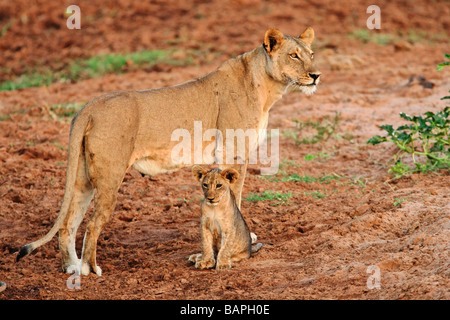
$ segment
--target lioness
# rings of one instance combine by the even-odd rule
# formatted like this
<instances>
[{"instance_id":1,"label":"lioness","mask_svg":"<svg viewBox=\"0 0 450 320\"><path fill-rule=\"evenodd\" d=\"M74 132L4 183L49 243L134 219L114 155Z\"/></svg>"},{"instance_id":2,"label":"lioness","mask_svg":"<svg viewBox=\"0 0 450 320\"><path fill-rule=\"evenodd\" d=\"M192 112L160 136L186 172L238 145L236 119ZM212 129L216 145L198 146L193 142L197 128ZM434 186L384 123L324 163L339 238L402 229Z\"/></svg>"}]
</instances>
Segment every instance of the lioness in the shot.
<instances>
[{"instance_id":1,"label":"lioness","mask_svg":"<svg viewBox=\"0 0 450 320\"><path fill-rule=\"evenodd\" d=\"M243 259L248 259L252 253L257 252L262 246L261 242L252 247L252 237L256 240L256 236L250 233L249 229L236 203L234 195L230 187L236 182L239 177L239 173L235 170L231 168L222 170L218 169L207 170L197 165L193 167L193 174L200 183L204 194L204 199L201 206L201 222L200 226L202 253L191 255L188 260L195 263L195 267L200 269L216 267L217 270L231 268L233 262L237 262Z\"/></svg>"},{"instance_id":2,"label":"lioness","mask_svg":"<svg viewBox=\"0 0 450 320\"><path fill-rule=\"evenodd\" d=\"M48 241L58 232L63 271L70 273L75 272L86 275L92 271L101 276L101 270L96 261L97 240L102 229L110 217L116 203L117 193L127 170L132 167L144 174L152 175L175 170L187 165L172 163L171 150L177 142L171 141L171 133L178 128L184 128L192 134L194 130L194 121L202 121L202 130L217 129L223 132L227 129L257 130L266 129L270 107L279 99L289 86L298 86L305 94L312 94L316 89L321 74L314 65L313 53L310 46L314 37L314 29L308 28L298 37L283 35L279 30L271 29L266 32L263 44L255 49L225 62L216 70L202 78L172 87L134 92L118 92L105 95L88 102L72 121L70 133L69 154L65 193L59 215L50 231L43 238L22 247L17 256L17 261ZM76 257L75 242L76 232L93 197L94 211L86 227L81 258ZM247 164L221 164L220 168L233 167L239 172L239 179L231 186L239 208ZM251 150L246 150L247 158Z\"/></svg>"}]
</instances>

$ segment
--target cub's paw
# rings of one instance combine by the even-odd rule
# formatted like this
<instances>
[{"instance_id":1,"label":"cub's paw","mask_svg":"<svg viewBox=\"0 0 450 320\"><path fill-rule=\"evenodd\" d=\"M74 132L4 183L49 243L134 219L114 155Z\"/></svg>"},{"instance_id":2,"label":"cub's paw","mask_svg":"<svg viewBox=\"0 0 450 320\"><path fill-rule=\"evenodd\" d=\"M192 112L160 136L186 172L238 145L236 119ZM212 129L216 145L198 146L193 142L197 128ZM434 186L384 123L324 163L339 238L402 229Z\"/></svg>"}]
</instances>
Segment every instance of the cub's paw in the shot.
<instances>
[{"instance_id":1,"label":"cub's paw","mask_svg":"<svg viewBox=\"0 0 450 320\"><path fill-rule=\"evenodd\" d=\"M199 260L200 260L202 256L202 254L200 253L196 254L193 254L188 257L188 260L191 262L196 263L198 259Z\"/></svg>"},{"instance_id":2,"label":"cub's paw","mask_svg":"<svg viewBox=\"0 0 450 320\"><path fill-rule=\"evenodd\" d=\"M216 270L221 271L219 270L224 270L229 269L233 266L232 265L231 261L218 261L218 262L216 266Z\"/></svg>"},{"instance_id":3,"label":"cub's paw","mask_svg":"<svg viewBox=\"0 0 450 320\"><path fill-rule=\"evenodd\" d=\"M206 260L202 259L198 259L195 264L195 267L199 269L206 269L213 268L215 264L215 259L211 258L213 259L208 259Z\"/></svg>"}]
</instances>

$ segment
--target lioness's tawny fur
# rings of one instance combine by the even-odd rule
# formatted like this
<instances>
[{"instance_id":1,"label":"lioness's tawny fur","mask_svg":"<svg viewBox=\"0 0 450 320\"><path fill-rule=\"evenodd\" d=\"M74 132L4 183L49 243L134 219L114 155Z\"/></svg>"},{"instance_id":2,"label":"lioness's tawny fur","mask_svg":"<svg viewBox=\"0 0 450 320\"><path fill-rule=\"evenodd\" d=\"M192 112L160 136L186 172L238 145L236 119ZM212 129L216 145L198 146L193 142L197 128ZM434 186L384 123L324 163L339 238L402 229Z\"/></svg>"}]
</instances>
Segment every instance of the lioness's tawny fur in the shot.
<instances>
[{"instance_id":1,"label":"lioness's tawny fur","mask_svg":"<svg viewBox=\"0 0 450 320\"><path fill-rule=\"evenodd\" d=\"M249 258L252 252L256 252L261 248L262 244L257 244L252 247L252 237L248 227L236 203L231 187L239 177L239 173L235 170L230 168L225 170L215 169L208 171L198 165L193 167L193 174L200 183L204 194L204 199L201 206L201 219L200 228L202 253L191 255L188 260L195 263L195 267L200 269L216 267L217 270L227 269L232 267L232 263Z\"/></svg>"},{"instance_id":2,"label":"lioness's tawny fur","mask_svg":"<svg viewBox=\"0 0 450 320\"><path fill-rule=\"evenodd\" d=\"M314 36L313 30L308 28L298 37L283 35L280 31L272 29L267 31L262 45L251 51L223 63L218 69L199 79L172 87L134 92L118 92L105 95L90 101L73 119L70 133L69 154L65 193L59 215L53 227L44 237L21 248L17 260L49 241L59 231L59 246L61 253L63 270L69 273L76 272L86 275L93 271L101 276L101 270L96 261L97 238L114 209L118 190L127 170L132 167L144 174L152 175L173 171L183 166L172 162L171 151L178 142L171 139L174 129L185 128L192 136L194 132L194 121L202 121L202 130L217 129L224 132L228 129L257 130L266 129L270 107L279 99L289 86L297 86L305 93L312 94L318 84L320 73L314 65L313 54L310 46ZM75 235L89 204L94 197L94 211L86 227L81 258L78 259L75 247ZM246 164L221 164L221 168L234 167L239 173L239 178L231 187L240 208L241 192L244 181L250 148L257 148L246 145Z\"/></svg>"}]
</instances>

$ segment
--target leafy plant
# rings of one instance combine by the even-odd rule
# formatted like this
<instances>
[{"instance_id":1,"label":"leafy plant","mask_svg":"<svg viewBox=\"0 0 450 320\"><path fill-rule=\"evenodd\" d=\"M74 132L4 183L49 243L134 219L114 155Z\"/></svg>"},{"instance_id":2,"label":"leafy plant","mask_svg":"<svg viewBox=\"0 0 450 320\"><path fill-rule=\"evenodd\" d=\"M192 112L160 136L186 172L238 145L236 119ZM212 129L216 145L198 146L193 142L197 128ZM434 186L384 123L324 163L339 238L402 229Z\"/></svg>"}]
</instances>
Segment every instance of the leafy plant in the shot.
<instances>
[{"instance_id":1,"label":"leafy plant","mask_svg":"<svg viewBox=\"0 0 450 320\"><path fill-rule=\"evenodd\" d=\"M446 106L442 111L435 113L429 111L420 116L410 116L404 113L400 113L400 117L412 123L394 129L392 125L383 125L379 127L387 132L387 136L383 137L377 135L369 139L367 143L374 145L384 142L392 142L400 149L393 157L394 163L388 171L393 174L398 178L406 174L413 172L427 172L442 169L450 169L450 141L449 137L450 125L450 107ZM412 169L403 161L409 154L414 164ZM450 62L446 61L438 65L438 70L442 70L443 66L449 66ZM450 54L445 54L445 58L450 58ZM450 99L450 95L440 99Z\"/></svg>"},{"instance_id":2,"label":"leafy plant","mask_svg":"<svg viewBox=\"0 0 450 320\"><path fill-rule=\"evenodd\" d=\"M435 113L428 111L422 116L410 116L404 113L400 113L400 117L413 123L407 125L403 125L395 129L390 125L384 125L380 127L387 132L387 136L383 137L378 135L369 139L367 143L374 145L384 142L392 142L400 149L394 156L394 165L390 168L389 172L394 174L398 178L408 173L415 172L427 172L439 169L450 168L450 142L449 138L450 122L449 116L450 112L450 107L445 107L442 111ZM412 159L415 167L411 169L404 161L405 157L409 155ZM420 161L423 157L426 161Z\"/></svg>"},{"instance_id":3,"label":"leafy plant","mask_svg":"<svg viewBox=\"0 0 450 320\"><path fill-rule=\"evenodd\" d=\"M408 200L404 198L395 198L395 200L393 204L396 207L401 206L402 203Z\"/></svg>"},{"instance_id":4,"label":"leafy plant","mask_svg":"<svg viewBox=\"0 0 450 320\"><path fill-rule=\"evenodd\" d=\"M440 71L446 66L450 66L450 61L445 61L437 65L437 70ZM450 96L445 96L441 98L441 100L450 99ZM444 54L444 56L448 59L450 59L450 54ZM450 93L450 90L449 91Z\"/></svg>"},{"instance_id":5,"label":"leafy plant","mask_svg":"<svg viewBox=\"0 0 450 320\"><path fill-rule=\"evenodd\" d=\"M445 61L437 65L437 70L440 71L442 70L444 66L448 66L450 65L450 61ZM450 54L444 54L444 56L448 59L450 59ZM450 99L450 97L443 97L449 99Z\"/></svg>"}]
</instances>

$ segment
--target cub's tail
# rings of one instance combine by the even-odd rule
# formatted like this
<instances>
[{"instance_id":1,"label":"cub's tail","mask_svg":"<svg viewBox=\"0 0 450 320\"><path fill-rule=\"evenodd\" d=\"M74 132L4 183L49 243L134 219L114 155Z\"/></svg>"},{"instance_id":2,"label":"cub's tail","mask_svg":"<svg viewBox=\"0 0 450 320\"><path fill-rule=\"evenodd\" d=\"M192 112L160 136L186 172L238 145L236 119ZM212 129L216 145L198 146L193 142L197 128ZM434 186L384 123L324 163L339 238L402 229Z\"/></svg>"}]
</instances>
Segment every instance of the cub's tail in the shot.
<instances>
[{"instance_id":1,"label":"cub's tail","mask_svg":"<svg viewBox=\"0 0 450 320\"><path fill-rule=\"evenodd\" d=\"M263 246L268 245L274 245L271 243L258 243L254 245L251 248L251 253L255 253L259 251Z\"/></svg>"},{"instance_id":2,"label":"cub's tail","mask_svg":"<svg viewBox=\"0 0 450 320\"><path fill-rule=\"evenodd\" d=\"M255 253L259 251L264 245L274 245L271 243L255 243L257 242L257 238L256 234L252 233L250 233L251 238L252 242L251 241L252 246L251 249L251 253Z\"/></svg>"}]
</instances>

